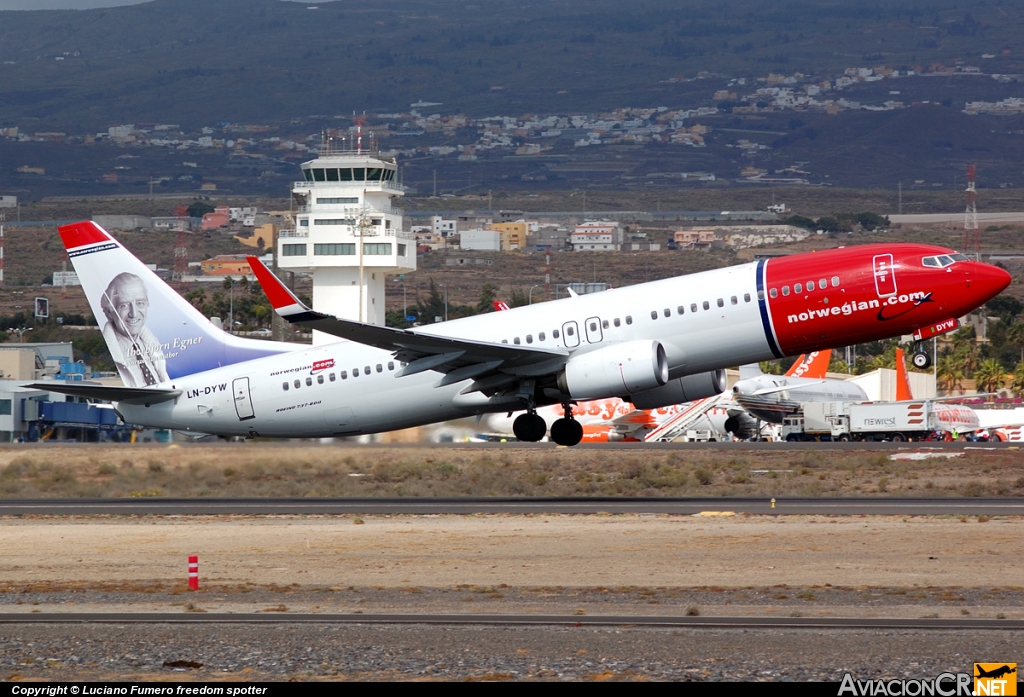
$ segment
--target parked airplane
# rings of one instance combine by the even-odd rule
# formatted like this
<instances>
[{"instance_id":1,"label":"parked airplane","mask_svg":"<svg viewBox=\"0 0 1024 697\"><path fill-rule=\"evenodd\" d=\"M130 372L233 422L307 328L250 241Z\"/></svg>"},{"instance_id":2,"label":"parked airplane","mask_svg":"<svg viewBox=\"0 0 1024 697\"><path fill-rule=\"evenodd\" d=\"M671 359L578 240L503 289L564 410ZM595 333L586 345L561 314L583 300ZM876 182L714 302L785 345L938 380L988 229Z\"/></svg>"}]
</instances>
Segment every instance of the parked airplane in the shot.
<instances>
[{"instance_id":1,"label":"parked airplane","mask_svg":"<svg viewBox=\"0 0 1024 697\"><path fill-rule=\"evenodd\" d=\"M621 441L642 442L652 435L660 437L662 428L679 415L689 411L690 403L666 406L655 409L637 409L628 401L618 398L581 401L572 406L573 416L583 425L585 442L616 442ZM757 421L738 406L727 407L705 403L703 407L704 418L695 420L688 428L694 430L708 430L715 434L731 433L743 439L757 433ZM786 376L824 377L829 361L830 349L800 356L787 372ZM523 411L505 414L495 414L487 418L487 425L491 432L501 434L512 433L513 423ZM565 415L560 404L538 408L537 412L549 426ZM741 367L741 373L751 379L753 375L762 375L756 364ZM499 307L496 300L495 309L509 309Z\"/></svg>"},{"instance_id":2,"label":"parked airplane","mask_svg":"<svg viewBox=\"0 0 1024 697\"><path fill-rule=\"evenodd\" d=\"M537 441L544 436L545 424L535 407L616 396L629 398L637 408L650 409L716 394L723 390L724 367L908 333L921 326L968 313L1003 290L1011 281L1009 273L936 246L909 244L870 245L772 259L405 330L363 324L318 313L305 306L255 258L249 260L277 313L296 324L333 334L344 342L300 349L233 337L219 331L94 222L81 222L59 228L96 318L107 321L103 332L126 387L41 383L44 389L112 401L125 422L219 435L315 437L374 433L478 414L527 408L514 427L520 440ZM552 441L571 446L583 438L580 423L568 415L552 424Z\"/></svg>"},{"instance_id":3,"label":"parked airplane","mask_svg":"<svg viewBox=\"0 0 1024 697\"><path fill-rule=\"evenodd\" d=\"M754 418L781 425L784 417L799 412L802 403L817 401L868 401L867 394L860 386L845 380L824 378L830 360L831 350L809 353L806 361L794 363L794 368L784 376L764 375L756 365L741 367L741 379L735 383L732 389L735 402Z\"/></svg>"}]
</instances>

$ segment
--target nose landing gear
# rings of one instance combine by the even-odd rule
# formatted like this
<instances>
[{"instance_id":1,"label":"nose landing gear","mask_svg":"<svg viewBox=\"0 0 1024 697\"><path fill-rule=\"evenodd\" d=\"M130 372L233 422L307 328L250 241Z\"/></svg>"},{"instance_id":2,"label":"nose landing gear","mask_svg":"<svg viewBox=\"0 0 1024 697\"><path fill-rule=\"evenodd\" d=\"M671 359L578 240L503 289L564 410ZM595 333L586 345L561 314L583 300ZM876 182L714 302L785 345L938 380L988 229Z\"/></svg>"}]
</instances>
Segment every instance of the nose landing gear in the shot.
<instances>
[{"instance_id":1,"label":"nose landing gear","mask_svg":"<svg viewBox=\"0 0 1024 697\"><path fill-rule=\"evenodd\" d=\"M932 362L931 357L922 346L919 344L915 346L915 351L912 357L911 361L914 367L920 370L924 370L932 366Z\"/></svg>"}]
</instances>

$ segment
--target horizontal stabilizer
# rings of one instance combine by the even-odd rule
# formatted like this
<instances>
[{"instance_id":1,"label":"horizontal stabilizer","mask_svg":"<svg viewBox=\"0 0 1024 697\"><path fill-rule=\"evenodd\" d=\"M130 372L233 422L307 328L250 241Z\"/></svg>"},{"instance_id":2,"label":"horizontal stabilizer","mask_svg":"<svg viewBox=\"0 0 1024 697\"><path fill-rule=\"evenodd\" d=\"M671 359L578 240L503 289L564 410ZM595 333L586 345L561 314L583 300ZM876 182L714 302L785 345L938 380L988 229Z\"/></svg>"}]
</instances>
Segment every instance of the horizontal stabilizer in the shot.
<instances>
[{"instance_id":1,"label":"horizontal stabilizer","mask_svg":"<svg viewBox=\"0 0 1024 697\"><path fill-rule=\"evenodd\" d=\"M165 389L121 387L78 383L70 383L62 381L33 383L23 386L27 388L43 390L72 396L104 400L114 402L126 402L142 404L158 403L173 399L181 394L182 390Z\"/></svg>"}]
</instances>

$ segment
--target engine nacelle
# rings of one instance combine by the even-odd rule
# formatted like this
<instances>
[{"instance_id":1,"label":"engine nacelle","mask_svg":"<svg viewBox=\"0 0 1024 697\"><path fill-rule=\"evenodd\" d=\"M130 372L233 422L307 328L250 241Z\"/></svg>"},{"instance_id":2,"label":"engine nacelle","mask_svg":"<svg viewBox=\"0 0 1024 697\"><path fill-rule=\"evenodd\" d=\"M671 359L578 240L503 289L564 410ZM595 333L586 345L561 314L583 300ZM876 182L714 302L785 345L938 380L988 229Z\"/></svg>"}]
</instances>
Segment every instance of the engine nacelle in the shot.
<instances>
[{"instance_id":1,"label":"engine nacelle","mask_svg":"<svg viewBox=\"0 0 1024 697\"><path fill-rule=\"evenodd\" d=\"M575 399L595 399L625 396L659 387L668 381L668 365L664 349L660 342L639 340L614 345L571 357L558 379L559 390Z\"/></svg>"},{"instance_id":2,"label":"engine nacelle","mask_svg":"<svg viewBox=\"0 0 1024 697\"><path fill-rule=\"evenodd\" d=\"M713 396L722 393L726 386L726 378L724 369L686 376L670 381L659 387L638 393L632 395L631 401L637 409L653 409L682 403Z\"/></svg>"}]
</instances>

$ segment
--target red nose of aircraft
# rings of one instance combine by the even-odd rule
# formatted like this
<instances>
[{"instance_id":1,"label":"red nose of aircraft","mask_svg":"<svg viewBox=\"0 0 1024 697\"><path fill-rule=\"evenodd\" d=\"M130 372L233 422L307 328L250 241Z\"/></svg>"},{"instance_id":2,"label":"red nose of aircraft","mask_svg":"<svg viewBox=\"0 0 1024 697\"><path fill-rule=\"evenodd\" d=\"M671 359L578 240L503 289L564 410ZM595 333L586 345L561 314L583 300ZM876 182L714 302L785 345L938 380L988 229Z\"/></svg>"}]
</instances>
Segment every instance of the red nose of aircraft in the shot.
<instances>
[{"instance_id":1,"label":"red nose of aircraft","mask_svg":"<svg viewBox=\"0 0 1024 697\"><path fill-rule=\"evenodd\" d=\"M979 298L979 304L986 302L1000 293L1012 282L1012 276L1005 270L996 266L977 262L968 262L966 273L967 286L971 295Z\"/></svg>"}]
</instances>

